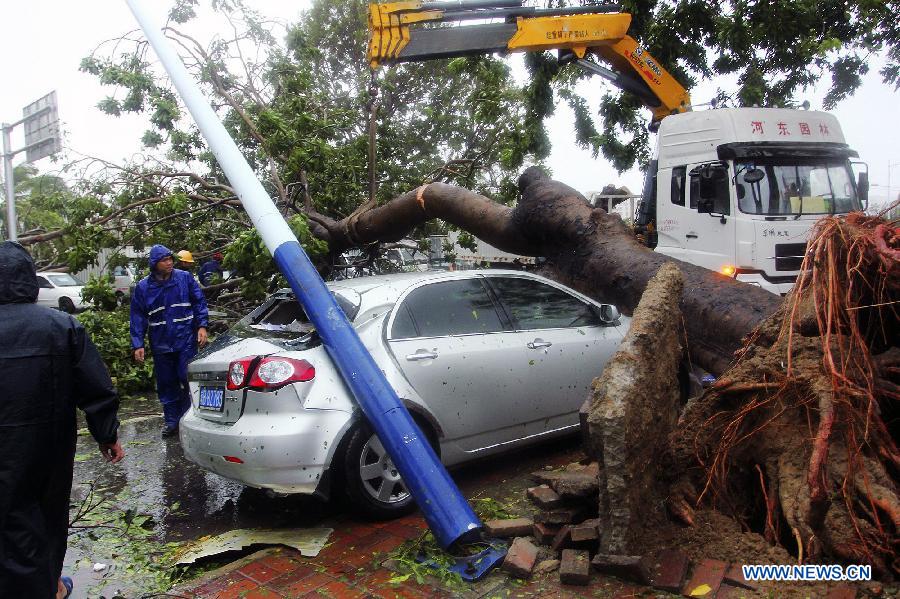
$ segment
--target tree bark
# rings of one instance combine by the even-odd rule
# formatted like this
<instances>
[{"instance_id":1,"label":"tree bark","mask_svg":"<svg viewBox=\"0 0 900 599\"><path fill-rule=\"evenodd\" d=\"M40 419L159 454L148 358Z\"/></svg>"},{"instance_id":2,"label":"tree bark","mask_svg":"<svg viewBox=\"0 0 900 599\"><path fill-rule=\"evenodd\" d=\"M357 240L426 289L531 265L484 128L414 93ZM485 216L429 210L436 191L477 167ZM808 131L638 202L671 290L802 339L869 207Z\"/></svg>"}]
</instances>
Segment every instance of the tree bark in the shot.
<instances>
[{"instance_id":1,"label":"tree bark","mask_svg":"<svg viewBox=\"0 0 900 599\"><path fill-rule=\"evenodd\" d=\"M538 168L532 166L519 178L520 202L513 208L498 204L483 196L456 186L434 183L406 193L377 208L339 221L318 215L311 215L313 233L328 241L333 252L366 243L398 241L414 228L433 218L439 218L463 229L501 250L522 255L546 257L548 275L600 301L616 304L627 315L634 310L649 280L664 262L674 262L684 274L685 282L682 304L687 347L693 362L717 376L726 370L743 337L781 306L781 298L759 288L653 251L641 244L619 217L591 207L581 194L564 184L551 180Z\"/></svg>"}]
</instances>

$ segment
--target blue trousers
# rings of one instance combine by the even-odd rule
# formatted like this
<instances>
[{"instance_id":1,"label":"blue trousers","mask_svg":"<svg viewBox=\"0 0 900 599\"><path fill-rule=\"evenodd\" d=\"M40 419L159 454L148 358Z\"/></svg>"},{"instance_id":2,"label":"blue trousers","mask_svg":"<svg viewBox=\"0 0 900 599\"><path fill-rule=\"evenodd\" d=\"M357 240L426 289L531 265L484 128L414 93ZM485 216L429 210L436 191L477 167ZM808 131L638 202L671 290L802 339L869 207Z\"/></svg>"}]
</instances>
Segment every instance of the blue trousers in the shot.
<instances>
[{"instance_id":1,"label":"blue trousers","mask_svg":"<svg viewBox=\"0 0 900 599\"><path fill-rule=\"evenodd\" d=\"M181 418L189 409L191 405L190 392L187 375L187 364L196 354L196 348L192 347L178 352L154 353L154 370L157 393L163 408L165 425L172 428L177 427Z\"/></svg>"}]
</instances>

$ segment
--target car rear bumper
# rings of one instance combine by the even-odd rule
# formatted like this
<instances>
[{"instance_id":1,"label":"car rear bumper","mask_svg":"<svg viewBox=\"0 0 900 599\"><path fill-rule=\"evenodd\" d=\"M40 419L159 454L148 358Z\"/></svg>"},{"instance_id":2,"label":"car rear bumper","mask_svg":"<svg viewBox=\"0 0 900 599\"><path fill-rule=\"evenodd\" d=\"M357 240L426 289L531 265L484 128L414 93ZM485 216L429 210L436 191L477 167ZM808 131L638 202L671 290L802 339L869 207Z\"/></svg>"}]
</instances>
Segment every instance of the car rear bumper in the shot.
<instances>
[{"instance_id":1,"label":"car rear bumper","mask_svg":"<svg viewBox=\"0 0 900 599\"><path fill-rule=\"evenodd\" d=\"M181 443L186 457L203 468L251 487L269 489L281 493L315 494L319 490L328 469L333 447L349 424L351 415L345 412L328 410L303 410L293 414L277 413L270 414L260 413L245 414L232 425L210 422L198 416L193 408L180 422Z\"/></svg>"}]
</instances>

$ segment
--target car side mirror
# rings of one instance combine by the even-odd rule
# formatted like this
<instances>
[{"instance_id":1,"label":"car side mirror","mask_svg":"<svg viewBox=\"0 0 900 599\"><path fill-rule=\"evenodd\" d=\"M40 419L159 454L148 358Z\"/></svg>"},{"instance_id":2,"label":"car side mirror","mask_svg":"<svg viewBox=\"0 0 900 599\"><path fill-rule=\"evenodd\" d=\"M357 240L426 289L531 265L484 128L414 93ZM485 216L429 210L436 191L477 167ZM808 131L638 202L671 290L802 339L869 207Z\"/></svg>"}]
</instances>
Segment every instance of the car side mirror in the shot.
<instances>
[{"instance_id":1,"label":"car side mirror","mask_svg":"<svg viewBox=\"0 0 900 599\"><path fill-rule=\"evenodd\" d=\"M620 313L616 306L609 304L603 304L600 308L600 316L601 320L605 323L610 324L614 323L618 321L620 317Z\"/></svg>"},{"instance_id":2,"label":"car side mirror","mask_svg":"<svg viewBox=\"0 0 900 599\"><path fill-rule=\"evenodd\" d=\"M864 210L868 209L869 193L869 186L868 173L864 171L858 173L857 192L860 200L863 205Z\"/></svg>"}]
</instances>

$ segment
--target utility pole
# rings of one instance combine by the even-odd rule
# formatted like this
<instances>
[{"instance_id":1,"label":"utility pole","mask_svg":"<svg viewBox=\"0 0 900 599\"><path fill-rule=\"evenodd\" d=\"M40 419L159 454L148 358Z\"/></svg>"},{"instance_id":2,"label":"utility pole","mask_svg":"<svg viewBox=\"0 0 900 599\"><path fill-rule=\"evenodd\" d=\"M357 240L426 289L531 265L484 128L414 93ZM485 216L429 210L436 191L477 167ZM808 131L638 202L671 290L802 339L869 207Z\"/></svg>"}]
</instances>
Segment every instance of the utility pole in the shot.
<instances>
[{"instance_id":1,"label":"utility pole","mask_svg":"<svg viewBox=\"0 0 900 599\"><path fill-rule=\"evenodd\" d=\"M26 163L30 163L45 157L53 155L61 150L61 140L57 107L56 92L54 91L23 108L23 118L11 124L2 124L4 185L7 208L8 240L17 241L17 220L15 204L15 185L12 158L20 152L26 152ZM24 125L25 146L16 150L12 150L11 131L20 124Z\"/></svg>"},{"instance_id":2,"label":"utility pole","mask_svg":"<svg viewBox=\"0 0 900 599\"><path fill-rule=\"evenodd\" d=\"M11 241L17 241L17 220L15 206L15 187L12 162L11 141L11 131L13 126L3 123L2 127L3 149L3 157L6 206L7 210L8 238Z\"/></svg>"}]
</instances>

